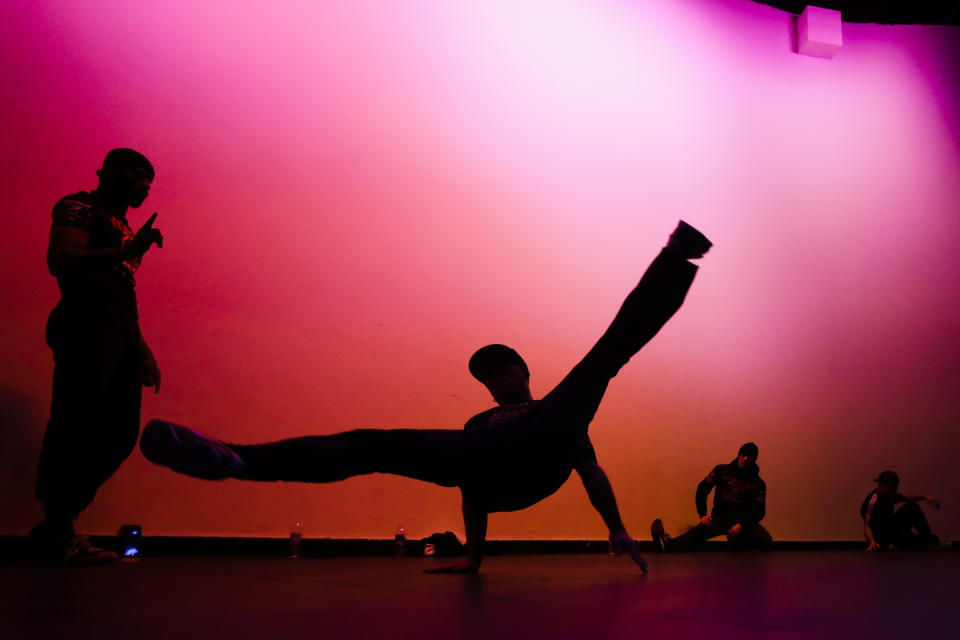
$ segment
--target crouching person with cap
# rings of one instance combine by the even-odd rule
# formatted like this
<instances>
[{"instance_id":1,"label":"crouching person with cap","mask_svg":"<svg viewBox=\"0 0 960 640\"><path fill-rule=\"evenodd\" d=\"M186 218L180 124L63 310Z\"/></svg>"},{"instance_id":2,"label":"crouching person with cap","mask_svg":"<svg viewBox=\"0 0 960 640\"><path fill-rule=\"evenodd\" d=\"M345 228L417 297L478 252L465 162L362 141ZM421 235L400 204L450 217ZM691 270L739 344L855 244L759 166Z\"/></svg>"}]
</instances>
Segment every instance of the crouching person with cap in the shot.
<instances>
[{"instance_id":1,"label":"crouching person with cap","mask_svg":"<svg viewBox=\"0 0 960 640\"><path fill-rule=\"evenodd\" d=\"M696 493L696 507L701 522L683 535L672 537L665 532L661 519L655 519L651 526L651 534L657 550L661 552L689 550L698 547L705 541L722 535L726 536L732 548L738 550L748 549L769 550L773 545L772 537L760 523L765 515L766 486L759 474L759 468L757 464L758 446L750 442L741 446L736 459L729 463L715 466L699 484ZM713 510L707 515L707 495L715 488Z\"/></svg>"},{"instance_id":2,"label":"crouching person with cap","mask_svg":"<svg viewBox=\"0 0 960 640\"><path fill-rule=\"evenodd\" d=\"M875 480L877 488L867 495L861 506L860 512L864 525L864 536L867 542L867 551L885 550L890 548L905 549L939 545L939 539L933 534L919 503L926 502L937 509L941 508L939 502L929 495L906 495L899 493L899 477L897 473L888 470L880 473ZM895 505L905 503L896 510Z\"/></svg>"},{"instance_id":3,"label":"crouching person with cap","mask_svg":"<svg viewBox=\"0 0 960 640\"><path fill-rule=\"evenodd\" d=\"M160 388L160 373L155 358L140 331L134 277L144 255L152 245L162 246L162 235L153 225L156 213L134 234L127 221L128 208L138 208L147 197L155 172L147 158L132 149L118 148L106 154L95 191L74 193L59 200L53 208L47 259L49 271L57 280L61 296L46 325L46 340L55 355L51 411L40 455L36 491L46 518L31 530L29 537L42 554L68 563L98 563L118 560L117 554L98 548L74 531L74 520L92 502L99 487L110 478L135 447L139 433L142 386Z\"/></svg>"}]
</instances>

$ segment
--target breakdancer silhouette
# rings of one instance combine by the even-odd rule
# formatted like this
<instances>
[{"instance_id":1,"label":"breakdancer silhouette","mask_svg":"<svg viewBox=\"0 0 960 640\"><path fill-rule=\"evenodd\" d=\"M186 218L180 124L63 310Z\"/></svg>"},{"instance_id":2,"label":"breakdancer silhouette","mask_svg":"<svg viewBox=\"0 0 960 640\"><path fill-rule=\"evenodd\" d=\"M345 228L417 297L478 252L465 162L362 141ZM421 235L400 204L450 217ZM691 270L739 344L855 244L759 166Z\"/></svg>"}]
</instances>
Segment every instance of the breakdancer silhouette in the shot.
<instances>
[{"instance_id":1,"label":"breakdancer silhouette","mask_svg":"<svg viewBox=\"0 0 960 640\"><path fill-rule=\"evenodd\" d=\"M476 352L470 360L470 372L487 387L499 406L470 418L464 430L436 429L359 429L331 435L299 437L256 445L233 444L211 439L191 429L155 419L145 427L139 446L147 459L184 474L203 479L233 478L260 481L333 482L361 474L388 473L461 489L469 560L433 570L447 572L476 572L480 566L488 513L524 509L554 493L577 467L593 502L611 530L611 541L618 552L627 551L644 571L647 565L623 528L609 484L593 455L587 432L608 385L625 363L660 330L680 307L699 267L688 260L700 258L713 245L698 231L681 220L662 251L649 266L634 290L628 295L608 329L584 357L555 388L540 401L531 400L528 367L515 351L503 345L489 345Z\"/></svg>"}]
</instances>

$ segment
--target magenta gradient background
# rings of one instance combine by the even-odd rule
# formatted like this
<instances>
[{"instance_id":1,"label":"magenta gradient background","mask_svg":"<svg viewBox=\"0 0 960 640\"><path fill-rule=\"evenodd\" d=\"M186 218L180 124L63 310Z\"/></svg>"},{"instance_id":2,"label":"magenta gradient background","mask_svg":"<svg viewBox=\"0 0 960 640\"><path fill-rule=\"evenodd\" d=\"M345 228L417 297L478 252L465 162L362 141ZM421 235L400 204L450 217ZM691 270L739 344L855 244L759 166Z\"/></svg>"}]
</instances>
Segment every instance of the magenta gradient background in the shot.
<instances>
[{"instance_id":1,"label":"magenta gradient background","mask_svg":"<svg viewBox=\"0 0 960 640\"><path fill-rule=\"evenodd\" d=\"M713 464L730 460L743 440L757 441L770 500L766 525L780 539L855 539L862 535L856 511L878 470L896 468L906 490L932 493L945 504L930 516L936 532L960 537L958 438L960 371L960 30L951 27L844 25L844 47L831 62L793 54L792 16L752 2L604 0L442 0L415 2L14 2L0 25L5 243L0 288L0 418L3 422L1 533L24 533L41 514L31 490L49 399L52 359L42 329L58 292L43 263L50 207L61 195L95 186L94 170L110 146L133 146L150 156L159 171L153 193L133 223L157 209L166 247L148 254L138 282L143 328L164 370L163 392L145 395L144 414L185 422L232 441L257 441L357 427L458 426L491 401L465 369L470 353L488 341L513 344L530 362L535 396L547 392L592 344L679 217L701 227L715 242L683 310L614 382L590 432L632 533L642 537L651 519L661 515L672 532L694 521L693 488ZM448 529L460 531L458 492L398 478L364 477L333 485L265 485L197 482L151 466L136 451L79 522L88 533L113 532L123 522L140 522L148 534L281 535L298 519L308 537L390 537L399 521L416 537ZM524 512L493 517L493 538L599 538L605 532L575 476L557 495Z\"/></svg>"}]
</instances>

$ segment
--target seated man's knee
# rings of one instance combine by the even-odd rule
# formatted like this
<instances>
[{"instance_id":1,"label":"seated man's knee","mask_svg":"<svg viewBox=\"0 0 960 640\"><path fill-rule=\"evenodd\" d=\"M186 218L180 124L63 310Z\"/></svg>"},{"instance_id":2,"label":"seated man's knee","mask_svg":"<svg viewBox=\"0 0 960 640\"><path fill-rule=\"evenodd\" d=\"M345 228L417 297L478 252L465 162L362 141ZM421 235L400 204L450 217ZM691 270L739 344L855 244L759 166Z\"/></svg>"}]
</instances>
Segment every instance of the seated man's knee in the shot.
<instances>
[{"instance_id":1,"label":"seated man's knee","mask_svg":"<svg viewBox=\"0 0 960 640\"><path fill-rule=\"evenodd\" d=\"M901 506L898 510L898 515L905 516L915 516L918 512L922 514L922 510L917 502L908 502Z\"/></svg>"}]
</instances>

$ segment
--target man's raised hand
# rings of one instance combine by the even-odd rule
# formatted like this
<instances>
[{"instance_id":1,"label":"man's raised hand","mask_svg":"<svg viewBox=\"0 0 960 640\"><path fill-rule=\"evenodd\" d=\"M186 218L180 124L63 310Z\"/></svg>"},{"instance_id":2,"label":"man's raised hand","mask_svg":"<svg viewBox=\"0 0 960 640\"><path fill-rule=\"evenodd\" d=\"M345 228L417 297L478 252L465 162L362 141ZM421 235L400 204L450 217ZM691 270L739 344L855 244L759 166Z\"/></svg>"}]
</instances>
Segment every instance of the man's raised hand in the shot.
<instances>
[{"instance_id":1,"label":"man's raised hand","mask_svg":"<svg viewBox=\"0 0 960 640\"><path fill-rule=\"evenodd\" d=\"M141 256L150 248L152 244L156 244L158 248L162 248L163 242L163 237L161 233L158 229L153 228L153 224L157 217L158 213L154 212L151 216L137 232L135 236L128 246L130 250L134 255Z\"/></svg>"}]
</instances>

